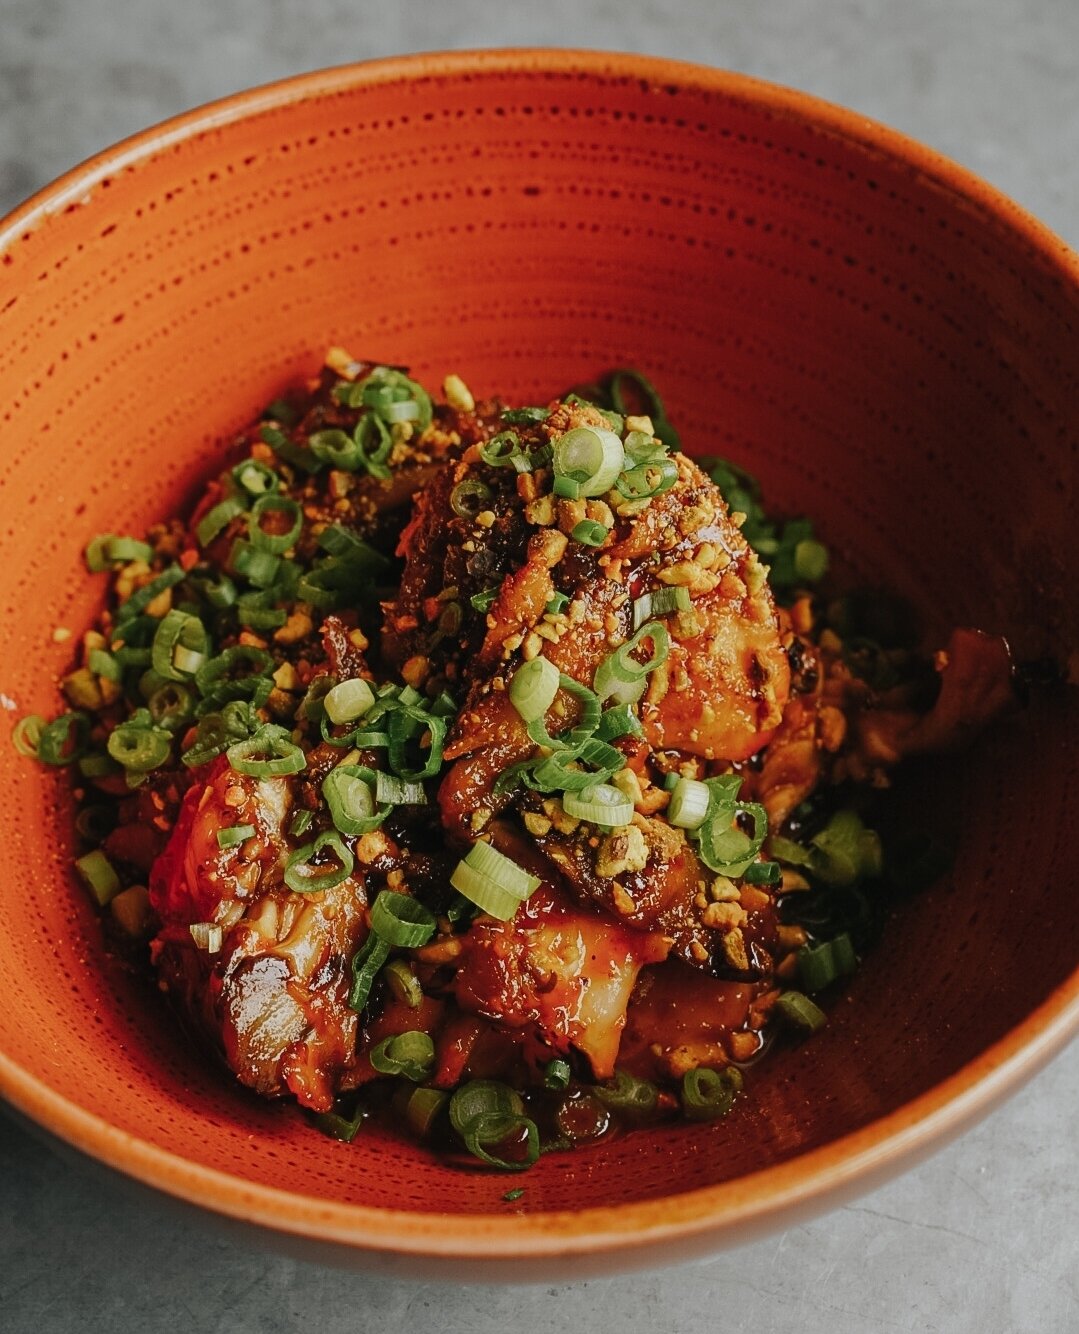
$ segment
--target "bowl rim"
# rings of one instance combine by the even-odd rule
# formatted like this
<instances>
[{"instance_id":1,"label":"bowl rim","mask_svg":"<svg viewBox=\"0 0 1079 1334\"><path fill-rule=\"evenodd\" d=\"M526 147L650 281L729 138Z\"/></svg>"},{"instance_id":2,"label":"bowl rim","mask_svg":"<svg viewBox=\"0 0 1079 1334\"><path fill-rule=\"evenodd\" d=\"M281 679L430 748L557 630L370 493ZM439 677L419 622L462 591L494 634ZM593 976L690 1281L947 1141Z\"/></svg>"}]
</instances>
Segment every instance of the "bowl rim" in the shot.
<instances>
[{"instance_id":1,"label":"bowl rim","mask_svg":"<svg viewBox=\"0 0 1079 1334\"><path fill-rule=\"evenodd\" d=\"M623 1205L554 1211L447 1214L384 1209L307 1197L204 1167L132 1135L59 1094L0 1051L0 1095L43 1128L110 1167L181 1200L281 1233L366 1251L465 1261L492 1261L632 1253L630 1263L651 1264L749 1240L784 1222L812 1215L901 1171L966 1129L1036 1073L1079 1032L1079 966L1018 1025L935 1087L846 1136L767 1168L718 1185ZM509 48L426 53L373 60L300 74L228 96L156 124L87 159L39 191L0 221L0 254L58 214L87 201L101 181L188 139L247 118L354 88L423 77L551 72L669 84L746 101L906 164L919 177L978 211L983 220L1008 230L1063 283L1079 288L1079 255L1046 225L987 182L935 150L852 110L799 91L739 73L651 56L569 48Z\"/></svg>"}]
</instances>

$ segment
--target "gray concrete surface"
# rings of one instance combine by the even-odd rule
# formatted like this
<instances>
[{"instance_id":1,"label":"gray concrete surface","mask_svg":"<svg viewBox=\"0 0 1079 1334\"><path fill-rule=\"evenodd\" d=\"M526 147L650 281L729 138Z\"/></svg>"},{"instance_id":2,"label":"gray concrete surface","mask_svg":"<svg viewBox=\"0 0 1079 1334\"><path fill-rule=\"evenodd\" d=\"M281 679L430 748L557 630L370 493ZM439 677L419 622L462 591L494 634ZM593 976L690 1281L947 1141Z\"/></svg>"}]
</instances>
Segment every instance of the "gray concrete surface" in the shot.
<instances>
[{"instance_id":1,"label":"gray concrete surface","mask_svg":"<svg viewBox=\"0 0 1079 1334\"><path fill-rule=\"evenodd\" d=\"M856 1203L763 1242L680 1268L567 1286L459 1288L358 1275L282 1258L152 1198L133 1201L124 1185L56 1154L0 1119L0 1329L11 1334L173 1334L283 1334L287 1331L473 1334L587 1328L602 1332L752 1330L756 1334L872 1334L876 1331L1073 1334L1079 1327L1079 1049L1075 1045L1004 1108L923 1165ZM0 213L82 157L147 124L211 98L294 72L355 59L419 49L534 44L632 49L721 65L801 88L858 109L939 148L997 184L1072 242L1079 242L1079 0L625 0L554 0L522 7L471 0L382 0L10 0L0 0Z\"/></svg>"}]
</instances>

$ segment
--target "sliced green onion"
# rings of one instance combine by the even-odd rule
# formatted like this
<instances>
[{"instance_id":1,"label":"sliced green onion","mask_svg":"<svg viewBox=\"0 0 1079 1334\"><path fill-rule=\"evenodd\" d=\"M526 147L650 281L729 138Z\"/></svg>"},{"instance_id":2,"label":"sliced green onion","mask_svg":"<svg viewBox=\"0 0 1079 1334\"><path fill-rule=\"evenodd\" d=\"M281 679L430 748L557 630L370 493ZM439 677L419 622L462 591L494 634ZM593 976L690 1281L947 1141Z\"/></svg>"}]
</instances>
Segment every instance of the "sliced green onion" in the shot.
<instances>
[{"instance_id":1,"label":"sliced green onion","mask_svg":"<svg viewBox=\"0 0 1079 1334\"><path fill-rule=\"evenodd\" d=\"M292 465L312 474L319 472L324 465L324 461L316 456L312 451L295 443L281 430L268 426L262 426L260 430L260 438L272 448L279 458Z\"/></svg>"},{"instance_id":2,"label":"sliced green onion","mask_svg":"<svg viewBox=\"0 0 1079 1334\"><path fill-rule=\"evenodd\" d=\"M298 773L306 767L306 758L302 749L290 741L284 729L273 725L263 725L251 736L228 747L226 753L230 765L235 771L260 778Z\"/></svg>"},{"instance_id":3,"label":"sliced green onion","mask_svg":"<svg viewBox=\"0 0 1079 1334\"><path fill-rule=\"evenodd\" d=\"M334 829L319 835L313 842L292 851L285 864L284 880L290 889L300 893L314 893L334 887L346 879L352 873L355 862L354 855ZM336 858L337 864L323 868L316 860L328 848Z\"/></svg>"},{"instance_id":4,"label":"sliced green onion","mask_svg":"<svg viewBox=\"0 0 1079 1334\"><path fill-rule=\"evenodd\" d=\"M415 705L404 705L399 707L390 714L387 726L389 736L388 757L389 766L399 777L411 782L420 782L437 774L441 768L444 740L449 726L446 717L436 716ZM416 724L419 724L420 740L426 734L429 739L426 761L415 767L408 765L409 742L416 736Z\"/></svg>"},{"instance_id":5,"label":"sliced green onion","mask_svg":"<svg viewBox=\"0 0 1079 1334\"><path fill-rule=\"evenodd\" d=\"M644 691L648 674L666 662L670 649L670 636L662 622L650 621L641 626L629 639L606 658L597 669L593 687L600 699L613 698L618 703L633 704ZM652 654L643 664L630 655L645 642L652 644Z\"/></svg>"},{"instance_id":6,"label":"sliced green onion","mask_svg":"<svg viewBox=\"0 0 1079 1334\"><path fill-rule=\"evenodd\" d=\"M79 772L84 777L91 780L104 777L117 772L117 766L107 754L91 753L82 756L78 761Z\"/></svg>"},{"instance_id":7,"label":"sliced green onion","mask_svg":"<svg viewBox=\"0 0 1079 1334\"><path fill-rule=\"evenodd\" d=\"M864 872L871 873L875 862L879 862L879 844L865 838L867 831L859 816L853 810L840 810L834 814L825 827L811 838L810 843L812 850L810 867L815 878L828 885L843 886L853 884Z\"/></svg>"},{"instance_id":8,"label":"sliced green onion","mask_svg":"<svg viewBox=\"0 0 1079 1334\"><path fill-rule=\"evenodd\" d=\"M468 478L455 485L450 495L450 504L455 514L464 519L470 520L487 507L493 496L491 488L478 479Z\"/></svg>"},{"instance_id":9,"label":"sliced green onion","mask_svg":"<svg viewBox=\"0 0 1079 1334\"><path fill-rule=\"evenodd\" d=\"M267 589L275 582L281 562L278 556L269 551L256 548L251 542L240 537L233 541L228 561L229 567L233 573L246 579L256 587Z\"/></svg>"},{"instance_id":10,"label":"sliced green onion","mask_svg":"<svg viewBox=\"0 0 1079 1334\"><path fill-rule=\"evenodd\" d=\"M494 603L499 593L499 586L493 586L477 594L471 596L469 600L473 609L481 613L486 613Z\"/></svg>"},{"instance_id":11,"label":"sliced green onion","mask_svg":"<svg viewBox=\"0 0 1079 1334\"><path fill-rule=\"evenodd\" d=\"M277 491L280 486L280 479L277 473L265 464L252 458L242 461L233 468L231 474L236 484L251 496L256 497Z\"/></svg>"},{"instance_id":12,"label":"sliced green onion","mask_svg":"<svg viewBox=\"0 0 1079 1334\"><path fill-rule=\"evenodd\" d=\"M91 672L110 681L118 683L122 680L122 670L114 655L104 650L95 648L90 650L87 656L87 665Z\"/></svg>"},{"instance_id":13,"label":"sliced green onion","mask_svg":"<svg viewBox=\"0 0 1079 1334\"><path fill-rule=\"evenodd\" d=\"M375 697L370 685L367 681L361 678L353 678L339 683L329 690L322 700L324 711L333 724L349 723L361 717L373 705Z\"/></svg>"},{"instance_id":14,"label":"sliced green onion","mask_svg":"<svg viewBox=\"0 0 1079 1334\"><path fill-rule=\"evenodd\" d=\"M200 922L189 925L189 932L197 948L209 954L215 954L221 951L223 940L223 930L220 925L208 922Z\"/></svg>"},{"instance_id":15,"label":"sliced green onion","mask_svg":"<svg viewBox=\"0 0 1079 1334\"><path fill-rule=\"evenodd\" d=\"M376 812L371 780L374 776L372 771L361 766L342 766L332 770L323 781L321 791L329 807L334 826L343 834L359 836L372 831L383 822L388 813L388 807Z\"/></svg>"},{"instance_id":16,"label":"sliced green onion","mask_svg":"<svg viewBox=\"0 0 1079 1334\"><path fill-rule=\"evenodd\" d=\"M831 940L805 946L797 951L798 978L805 992L812 994L824 989L838 978L849 975L857 969L858 961L849 934L845 932Z\"/></svg>"},{"instance_id":17,"label":"sliced green onion","mask_svg":"<svg viewBox=\"0 0 1079 1334\"><path fill-rule=\"evenodd\" d=\"M114 635L120 639L126 639L124 627L144 611L165 590L174 586L184 579L186 573L180 565L174 563L153 579L135 591L116 611Z\"/></svg>"},{"instance_id":18,"label":"sliced green onion","mask_svg":"<svg viewBox=\"0 0 1079 1334\"><path fill-rule=\"evenodd\" d=\"M539 1133L536 1124L529 1118L521 1114L481 1113L466 1124L461 1134L466 1148L475 1157L499 1170L508 1171L523 1171L532 1166L539 1158ZM507 1157L492 1151L507 1145L520 1151L521 1157Z\"/></svg>"},{"instance_id":19,"label":"sliced green onion","mask_svg":"<svg viewBox=\"0 0 1079 1334\"><path fill-rule=\"evenodd\" d=\"M526 723L544 718L558 692L560 684L560 671L549 659L538 657L519 666L510 681L508 694L511 703Z\"/></svg>"},{"instance_id":20,"label":"sliced green onion","mask_svg":"<svg viewBox=\"0 0 1079 1334\"><path fill-rule=\"evenodd\" d=\"M744 873L743 878L747 884L769 886L775 886L781 883L782 877L782 869L777 861L759 861L750 865Z\"/></svg>"},{"instance_id":21,"label":"sliced green onion","mask_svg":"<svg viewBox=\"0 0 1079 1334\"><path fill-rule=\"evenodd\" d=\"M286 624L289 615L284 609L276 605L277 596L275 591L253 591L241 594L237 600L236 611L237 619L242 626L257 631L275 629Z\"/></svg>"},{"instance_id":22,"label":"sliced green onion","mask_svg":"<svg viewBox=\"0 0 1079 1334\"><path fill-rule=\"evenodd\" d=\"M195 525L195 535L200 545L205 548L238 516L245 513L247 508L246 502L238 497L228 497L212 507Z\"/></svg>"},{"instance_id":23,"label":"sliced green onion","mask_svg":"<svg viewBox=\"0 0 1079 1334\"><path fill-rule=\"evenodd\" d=\"M639 719L630 704L621 704L609 708L603 711L596 732L596 738L607 743L626 735L641 737L643 733Z\"/></svg>"},{"instance_id":24,"label":"sliced green onion","mask_svg":"<svg viewBox=\"0 0 1079 1334\"><path fill-rule=\"evenodd\" d=\"M773 834L768 841L768 850L771 856L784 864L798 866L809 866L812 861L812 852L798 843L784 837Z\"/></svg>"},{"instance_id":25,"label":"sliced green onion","mask_svg":"<svg viewBox=\"0 0 1079 1334\"><path fill-rule=\"evenodd\" d=\"M358 440L341 429L333 428L318 431L311 434L308 439L308 446L312 454L318 459L330 464L334 468L341 471L356 472L363 466L364 456Z\"/></svg>"},{"instance_id":26,"label":"sliced green onion","mask_svg":"<svg viewBox=\"0 0 1079 1334\"><path fill-rule=\"evenodd\" d=\"M169 680L158 687L147 701L148 714L158 726L175 733L188 724L195 715L195 698L187 688Z\"/></svg>"},{"instance_id":27,"label":"sliced green onion","mask_svg":"<svg viewBox=\"0 0 1079 1334\"><path fill-rule=\"evenodd\" d=\"M170 734L153 726L140 725L131 720L119 725L108 735L107 748L109 755L128 772L138 774L146 773L164 764L170 756L172 739Z\"/></svg>"},{"instance_id":28,"label":"sliced green onion","mask_svg":"<svg viewBox=\"0 0 1079 1334\"><path fill-rule=\"evenodd\" d=\"M367 1115L367 1110L359 1104L351 1118L332 1111L316 1114L313 1118L314 1125L321 1133L341 1142L351 1144L358 1133Z\"/></svg>"},{"instance_id":29,"label":"sliced green onion","mask_svg":"<svg viewBox=\"0 0 1079 1334\"><path fill-rule=\"evenodd\" d=\"M557 590L552 597L545 605L545 612L554 615L560 613L570 600L568 595Z\"/></svg>"},{"instance_id":30,"label":"sliced green onion","mask_svg":"<svg viewBox=\"0 0 1079 1334\"><path fill-rule=\"evenodd\" d=\"M28 758L38 758L38 749L40 737L47 724L46 719L39 715L31 714L20 718L16 723L11 734L12 744L19 754Z\"/></svg>"},{"instance_id":31,"label":"sliced green onion","mask_svg":"<svg viewBox=\"0 0 1079 1334\"><path fill-rule=\"evenodd\" d=\"M410 805L425 805L427 801L426 793L422 784L417 782L409 782L396 776L379 771L376 775L375 797L377 801L391 806Z\"/></svg>"},{"instance_id":32,"label":"sliced green onion","mask_svg":"<svg viewBox=\"0 0 1079 1334\"><path fill-rule=\"evenodd\" d=\"M414 1009L421 1005L423 998L422 988L411 967L404 959L399 958L389 962L383 971L384 980L395 998Z\"/></svg>"},{"instance_id":33,"label":"sliced green onion","mask_svg":"<svg viewBox=\"0 0 1079 1334\"><path fill-rule=\"evenodd\" d=\"M704 1121L717 1119L726 1115L732 1108L736 1095L742 1088L743 1082L741 1072L737 1068L729 1067L717 1072L706 1067L699 1067L686 1072L683 1078L681 1096L683 1110L688 1119Z\"/></svg>"},{"instance_id":34,"label":"sliced green onion","mask_svg":"<svg viewBox=\"0 0 1079 1334\"><path fill-rule=\"evenodd\" d=\"M602 428L579 427L566 432L553 443L553 461L555 477L568 477L579 481L579 495L590 497L600 496L610 490L623 467L625 457L622 442L613 432Z\"/></svg>"},{"instance_id":35,"label":"sliced green onion","mask_svg":"<svg viewBox=\"0 0 1079 1334\"><path fill-rule=\"evenodd\" d=\"M255 826L248 824L220 829L217 833L217 842L220 849L225 850L237 846L255 835L256 831Z\"/></svg>"},{"instance_id":36,"label":"sliced green onion","mask_svg":"<svg viewBox=\"0 0 1079 1334\"><path fill-rule=\"evenodd\" d=\"M672 459L661 457L647 460L620 475L615 484L618 491L624 498L633 501L650 499L666 492L677 482L677 466Z\"/></svg>"},{"instance_id":37,"label":"sliced green onion","mask_svg":"<svg viewBox=\"0 0 1079 1334\"><path fill-rule=\"evenodd\" d=\"M513 431L503 431L481 446L479 451L481 459L490 466L498 467L513 466L519 471L531 471L531 465L521 447L519 436Z\"/></svg>"},{"instance_id":38,"label":"sliced green onion","mask_svg":"<svg viewBox=\"0 0 1079 1334\"><path fill-rule=\"evenodd\" d=\"M698 832L700 857L711 870L732 877L741 876L756 859L767 834L767 815L764 807L756 803L738 803L737 806L719 805L700 827ZM755 827L751 837L735 825L736 815L748 815Z\"/></svg>"},{"instance_id":39,"label":"sliced green onion","mask_svg":"<svg viewBox=\"0 0 1079 1334\"><path fill-rule=\"evenodd\" d=\"M209 637L200 618L172 608L161 620L155 633L151 649L151 661L154 669L163 679L181 681L195 674L207 661L210 646Z\"/></svg>"},{"instance_id":40,"label":"sliced green onion","mask_svg":"<svg viewBox=\"0 0 1079 1334\"><path fill-rule=\"evenodd\" d=\"M535 406L526 406L513 409L504 409L501 415L503 421L509 425L522 425L539 423L547 419L550 414L547 408Z\"/></svg>"},{"instance_id":41,"label":"sliced green onion","mask_svg":"<svg viewBox=\"0 0 1079 1334\"><path fill-rule=\"evenodd\" d=\"M259 727L258 717L247 702L237 700L226 703L219 713L208 713L199 721L195 742L180 757L187 768L201 765L216 757L236 742L250 737Z\"/></svg>"},{"instance_id":42,"label":"sliced green onion","mask_svg":"<svg viewBox=\"0 0 1079 1334\"><path fill-rule=\"evenodd\" d=\"M429 1077L435 1061L435 1044L428 1033L418 1030L412 1030L400 1034L389 1036L378 1043L368 1054L372 1067L380 1073L405 1078L418 1084Z\"/></svg>"},{"instance_id":43,"label":"sliced green onion","mask_svg":"<svg viewBox=\"0 0 1079 1334\"><path fill-rule=\"evenodd\" d=\"M582 494L582 488L589 475L582 472L575 475L567 475L559 474L554 477L552 485L552 492L556 496L572 500L580 498Z\"/></svg>"},{"instance_id":44,"label":"sliced green onion","mask_svg":"<svg viewBox=\"0 0 1079 1334\"><path fill-rule=\"evenodd\" d=\"M572 1072L569 1063L562 1059L557 1058L551 1060L546 1066L544 1072L544 1085L548 1090L559 1091L566 1089L570 1082Z\"/></svg>"},{"instance_id":45,"label":"sliced green onion","mask_svg":"<svg viewBox=\"0 0 1079 1334\"><path fill-rule=\"evenodd\" d=\"M320 534L318 540L319 546L330 555L336 557L346 557L350 565L372 572L387 570L392 566L389 558L348 529L339 524L334 523L327 526Z\"/></svg>"},{"instance_id":46,"label":"sliced green onion","mask_svg":"<svg viewBox=\"0 0 1079 1334\"><path fill-rule=\"evenodd\" d=\"M121 891L122 885L118 875L105 854L98 848L76 859L74 865L81 878L100 907L104 907Z\"/></svg>"},{"instance_id":47,"label":"sliced green onion","mask_svg":"<svg viewBox=\"0 0 1079 1334\"><path fill-rule=\"evenodd\" d=\"M107 534L93 539L87 546L85 556L88 569L94 574L130 562L138 562L149 563L153 557L153 549L148 543L130 537Z\"/></svg>"},{"instance_id":48,"label":"sliced green onion","mask_svg":"<svg viewBox=\"0 0 1079 1334\"><path fill-rule=\"evenodd\" d=\"M449 1101L449 1094L435 1088L415 1088L409 1095L404 1111L405 1118L412 1132L420 1138L426 1138L431 1134L443 1113Z\"/></svg>"},{"instance_id":49,"label":"sliced green onion","mask_svg":"<svg viewBox=\"0 0 1079 1334\"><path fill-rule=\"evenodd\" d=\"M658 1101L658 1091L655 1085L646 1080L638 1078L623 1070L616 1070L613 1081L598 1086L593 1090L596 1097L608 1107L616 1111L641 1116L648 1115L656 1109Z\"/></svg>"},{"instance_id":50,"label":"sliced green onion","mask_svg":"<svg viewBox=\"0 0 1079 1334\"><path fill-rule=\"evenodd\" d=\"M363 945L355 954L352 961L352 981L348 1002L350 1008L358 1013L362 1012L367 1003L374 980L388 958L390 945L372 930Z\"/></svg>"},{"instance_id":51,"label":"sliced green onion","mask_svg":"<svg viewBox=\"0 0 1079 1334\"><path fill-rule=\"evenodd\" d=\"M654 616L666 615L671 612L689 611L692 605L688 590L683 586L662 588L635 598L633 604L633 628L635 632L644 623Z\"/></svg>"},{"instance_id":52,"label":"sliced green onion","mask_svg":"<svg viewBox=\"0 0 1079 1334\"><path fill-rule=\"evenodd\" d=\"M665 814L667 819L672 825L689 830L697 830L704 822L708 815L712 801L711 791L706 783L682 776L678 778L673 790Z\"/></svg>"},{"instance_id":53,"label":"sliced green onion","mask_svg":"<svg viewBox=\"0 0 1079 1334\"><path fill-rule=\"evenodd\" d=\"M567 815L609 829L625 826L631 821L634 809L632 799L612 785L600 783L583 789L578 793L566 792L563 798L563 806Z\"/></svg>"},{"instance_id":54,"label":"sliced green onion","mask_svg":"<svg viewBox=\"0 0 1079 1334\"><path fill-rule=\"evenodd\" d=\"M371 929L391 946L398 948L418 948L427 943L435 933L437 923L432 913L417 900L408 895L393 890L383 890L378 894L371 908Z\"/></svg>"},{"instance_id":55,"label":"sliced green onion","mask_svg":"<svg viewBox=\"0 0 1079 1334\"><path fill-rule=\"evenodd\" d=\"M812 1001L802 993L795 991L786 991L776 1000L773 1009L784 1020L794 1027L810 1033L818 1031L826 1025L827 1019L825 1013Z\"/></svg>"},{"instance_id":56,"label":"sliced green onion","mask_svg":"<svg viewBox=\"0 0 1079 1334\"><path fill-rule=\"evenodd\" d=\"M249 540L256 550L273 554L281 554L293 546L301 534L303 526L303 515L299 503L290 497L275 493L266 493L256 500L249 516ZM267 515L283 516L287 524L281 531L268 531L263 522Z\"/></svg>"},{"instance_id":57,"label":"sliced green onion","mask_svg":"<svg viewBox=\"0 0 1079 1334\"><path fill-rule=\"evenodd\" d=\"M232 580L225 573L216 573L212 576L202 574L189 576L188 582L203 599L215 610L225 610L237 601L237 590Z\"/></svg>"},{"instance_id":58,"label":"sliced green onion","mask_svg":"<svg viewBox=\"0 0 1079 1334\"><path fill-rule=\"evenodd\" d=\"M450 877L451 885L484 912L500 920L510 920L523 902L540 882L487 844L475 844L466 858L461 860ZM493 856L474 857L477 848L487 848Z\"/></svg>"},{"instance_id":59,"label":"sliced green onion","mask_svg":"<svg viewBox=\"0 0 1079 1334\"><path fill-rule=\"evenodd\" d=\"M251 693L259 678L268 677L273 667L273 658L267 651L250 645L234 645L201 665L195 675L195 685L203 696L216 695L222 703L231 698L243 698Z\"/></svg>"},{"instance_id":60,"label":"sliced green onion","mask_svg":"<svg viewBox=\"0 0 1079 1334\"><path fill-rule=\"evenodd\" d=\"M821 542L811 539L803 539L796 544L793 557L795 574L798 579L808 582L818 582L827 571L829 561L828 549Z\"/></svg>"},{"instance_id":61,"label":"sliced green onion","mask_svg":"<svg viewBox=\"0 0 1079 1334\"><path fill-rule=\"evenodd\" d=\"M521 901L527 899L540 884L540 880L522 869L517 863L500 852L488 842L479 841L471 847L464 860L473 870L493 881Z\"/></svg>"},{"instance_id":62,"label":"sliced green onion","mask_svg":"<svg viewBox=\"0 0 1079 1334\"><path fill-rule=\"evenodd\" d=\"M609 535L610 530L597 520L585 519L575 525L571 532L571 537L580 544L591 547L601 547Z\"/></svg>"},{"instance_id":63,"label":"sliced green onion","mask_svg":"<svg viewBox=\"0 0 1079 1334\"><path fill-rule=\"evenodd\" d=\"M373 413L387 421L409 421L414 423L418 435L430 425L433 415L433 406L429 396L420 384L402 372L389 367L378 366L361 381L351 386L350 406L359 406L354 401L357 389L361 404L372 409Z\"/></svg>"},{"instance_id":64,"label":"sliced green onion","mask_svg":"<svg viewBox=\"0 0 1079 1334\"><path fill-rule=\"evenodd\" d=\"M488 1114L518 1115L524 1111L523 1101L516 1091L505 1084L492 1080L472 1080L459 1086L451 1096L449 1106L449 1117L451 1125L458 1134L463 1134L466 1125L477 1116Z\"/></svg>"},{"instance_id":65,"label":"sliced green onion","mask_svg":"<svg viewBox=\"0 0 1079 1334\"><path fill-rule=\"evenodd\" d=\"M302 837L311 825L314 819L314 812L309 809L302 809L295 812L290 823L288 832L291 837Z\"/></svg>"}]
</instances>

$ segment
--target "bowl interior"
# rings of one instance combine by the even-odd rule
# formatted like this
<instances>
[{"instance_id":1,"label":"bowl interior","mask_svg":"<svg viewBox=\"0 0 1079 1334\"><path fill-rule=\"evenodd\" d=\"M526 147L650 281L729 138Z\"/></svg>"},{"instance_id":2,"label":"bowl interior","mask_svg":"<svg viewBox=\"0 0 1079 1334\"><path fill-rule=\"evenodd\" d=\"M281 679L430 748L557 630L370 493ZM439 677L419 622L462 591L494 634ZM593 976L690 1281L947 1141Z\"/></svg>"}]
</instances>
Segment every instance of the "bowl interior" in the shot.
<instances>
[{"instance_id":1,"label":"bowl interior","mask_svg":"<svg viewBox=\"0 0 1079 1334\"><path fill-rule=\"evenodd\" d=\"M1020 655L1065 651L1076 642L1074 484L1079 394L1079 282L1049 238L957 171L844 114L729 76L625 58L526 55L417 60L311 78L150 135L24 212L0 239L0 409L3 419L0 597L9 645L0 665L0 697L9 718L54 708L56 678L73 654L53 631L86 626L102 592L81 567L82 545L98 531L135 531L186 502L238 427L335 344L410 368L433 387L455 370L478 392L537 402L616 364L643 368L659 387L691 451L724 453L758 473L775 508L808 513L858 576L911 596L936 635L961 622L1008 634ZM901 913L817 1040L778 1053L753 1076L744 1108L720 1125L674 1129L540 1162L516 1205L502 1204L505 1178L448 1169L408 1144L374 1134L349 1149L321 1137L294 1111L248 1097L186 1043L149 984L106 955L94 914L71 878L66 785L0 747L8 873L0 901L0 966L6 990L0 1055L15 1097L14 1072L139 1141L244 1183L264 1183L320 1201L433 1214L503 1214L510 1230L536 1212L657 1200L775 1165L874 1121L969 1065L1070 978L1079 954L1074 871L1065 836L1076 819L1077 709L1065 697L1042 697L965 755L923 767L898 795L921 820L959 826L957 871Z\"/></svg>"}]
</instances>

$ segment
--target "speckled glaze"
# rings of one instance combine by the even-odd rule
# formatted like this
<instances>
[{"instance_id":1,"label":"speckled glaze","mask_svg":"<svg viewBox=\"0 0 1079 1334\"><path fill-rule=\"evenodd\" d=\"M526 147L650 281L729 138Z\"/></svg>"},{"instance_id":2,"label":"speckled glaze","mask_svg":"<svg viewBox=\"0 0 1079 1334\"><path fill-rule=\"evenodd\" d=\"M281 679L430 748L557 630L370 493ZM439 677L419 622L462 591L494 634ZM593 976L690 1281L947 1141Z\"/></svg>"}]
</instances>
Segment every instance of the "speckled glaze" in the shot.
<instances>
[{"instance_id":1,"label":"speckled glaze","mask_svg":"<svg viewBox=\"0 0 1079 1334\"><path fill-rule=\"evenodd\" d=\"M791 92L715 71L630 56L536 51L427 56L330 71L243 95L147 132L70 174L0 225L0 610L7 633L0 678L5 733L22 712L55 710L55 681L72 657L53 629L87 625L102 593L80 565L83 543L98 531L135 531L186 502L235 430L333 343L411 368L431 385L454 369L478 392L536 401L617 364L643 367L660 387L691 450L727 453L759 473L774 504L817 515L821 532L859 574L911 596L937 631L961 622L1008 634L1021 655L1073 652L1077 643L1075 484L1079 407L1079 260L1033 219L954 165L860 117ZM473 1278L554 1276L683 1258L781 1224L875 1181L956 1133L1019 1083L1079 1027L1079 936L1072 834L1077 822L1079 708L1063 689L1042 695L966 756L913 771L896 799L963 830L957 873L902 911L817 1040L776 1052L750 1081L751 1096L726 1122L621 1139L579 1155L550 1155L521 1180L440 1165L419 1148L372 1133L350 1148L318 1136L295 1111L248 1096L188 1044L148 983L107 956L94 913L71 877L66 784L0 745L6 875L0 897L0 1093L25 1114L84 1151L174 1195L233 1217L394 1266Z\"/></svg>"}]
</instances>

